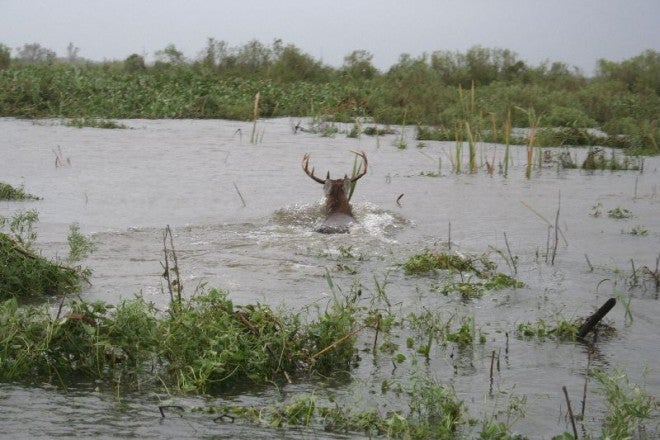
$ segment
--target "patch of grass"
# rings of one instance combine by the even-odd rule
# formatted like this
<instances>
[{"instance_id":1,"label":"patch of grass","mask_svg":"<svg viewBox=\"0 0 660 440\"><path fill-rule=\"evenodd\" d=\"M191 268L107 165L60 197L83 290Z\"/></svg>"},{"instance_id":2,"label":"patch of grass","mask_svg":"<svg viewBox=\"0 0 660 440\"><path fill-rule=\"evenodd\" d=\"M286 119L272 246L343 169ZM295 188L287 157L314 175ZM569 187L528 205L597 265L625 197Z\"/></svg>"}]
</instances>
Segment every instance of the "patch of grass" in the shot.
<instances>
[{"instance_id":1,"label":"patch of grass","mask_svg":"<svg viewBox=\"0 0 660 440\"><path fill-rule=\"evenodd\" d=\"M559 340L576 340L578 331L581 326L576 322L571 322L564 320L558 320L555 325L549 325L544 319L539 319L534 323L522 323L517 326L516 331L516 335L521 338L539 338L537 339L553 338Z\"/></svg>"},{"instance_id":2,"label":"patch of grass","mask_svg":"<svg viewBox=\"0 0 660 440\"><path fill-rule=\"evenodd\" d=\"M618 207L607 211L607 214L609 218L620 219L628 219L633 217L632 213L629 209Z\"/></svg>"},{"instance_id":3,"label":"patch of grass","mask_svg":"<svg viewBox=\"0 0 660 440\"><path fill-rule=\"evenodd\" d=\"M88 257L93 252L96 250L96 245L87 237L80 232L80 228L78 223L72 223L69 228L69 232L67 239L69 246L69 254L67 258L67 263L74 263L82 260Z\"/></svg>"},{"instance_id":4,"label":"patch of grass","mask_svg":"<svg viewBox=\"0 0 660 440\"><path fill-rule=\"evenodd\" d=\"M0 266L0 299L15 297L37 296L44 295L56 295L79 291L81 284L81 275L77 270L51 261L38 255L8 235L0 232L0 260L4 262Z\"/></svg>"},{"instance_id":5,"label":"patch of grass","mask_svg":"<svg viewBox=\"0 0 660 440\"><path fill-rule=\"evenodd\" d=\"M404 270L407 275L424 275L439 270L447 270L451 274L458 274L462 277L459 282L450 281L438 290L445 295L454 292L461 294L462 299L479 298L485 291L524 287L523 283L510 276L495 272L496 266L485 254L474 258L469 258L459 254L442 253L436 254L427 249L421 253L411 256L403 265ZM472 281L470 276L466 282L465 275L475 275L479 279L485 281Z\"/></svg>"},{"instance_id":6,"label":"patch of grass","mask_svg":"<svg viewBox=\"0 0 660 440\"><path fill-rule=\"evenodd\" d=\"M29 193L25 192L23 186L18 187L14 187L11 185L0 181L0 200L39 200L39 197L33 195Z\"/></svg>"},{"instance_id":7,"label":"patch of grass","mask_svg":"<svg viewBox=\"0 0 660 440\"><path fill-rule=\"evenodd\" d=\"M620 160L614 150L612 150L608 158L604 149L598 147L590 148L585 159L582 164L582 168L586 170L609 170L613 171L622 170L640 170L642 161L639 158L627 156Z\"/></svg>"},{"instance_id":8,"label":"patch of grass","mask_svg":"<svg viewBox=\"0 0 660 440\"><path fill-rule=\"evenodd\" d=\"M635 236L647 236L648 234L648 230L644 227L640 225L635 225L631 230L627 231L622 231L622 233L624 233Z\"/></svg>"},{"instance_id":9,"label":"patch of grass","mask_svg":"<svg viewBox=\"0 0 660 440\"><path fill-rule=\"evenodd\" d=\"M595 379L600 383L607 399L608 405L606 420L602 432L602 438L611 438L615 439L634 438L641 432L646 432L644 422L651 420L657 407L657 403L654 397L648 395L637 385L631 384L626 376L619 371L610 374L597 370L592 373Z\"/></svg>"},{"instance_id":10,"label":"patch of grass","mask_svg":"<svg viewBox=\"0 0 660 440\"><path fill-rule=\"evenodd\" d=\"M403 265L404 270L407 275L422 275L437 270L447 270L461 272L473 272L480 276L496 267L485 255L471 259L456 253L457 254L442 253L436 254L427 249L419 254L411 256Z\"/></svg>"},{"instance_id":11,"label":"patch of grass","mask_svg":"<svg viewBox=\"0 0 660 440\"><path fill-rule=\"evenodd\" d=\"M451 141L455 140L455 134L454 130L447 129L442 127L435 128L422 126L419 125L416 127L417 131L416 140L422 141L426 140L435 141Z\"/></svg>"},{"instance_id":12,"label":"patch of grass","mask_svg":"<svg viewBox=\"0 0 660 440\"><path fill-rule=\"evenodd\" d=\"M93 128L110 129L124 129L129 128L125 125L112 120L99 119L95 118L76 118L65 121L64 125L72 127L82 128L87 127Z\"/></svg>"},{"instance_id":13,"label":"patch of grass","mask_svg":"<svg viewBox=\"0 0 660 440\"><path fill-rule=\"evenodd\" d=\"M38 220L38 213L34 210L23 212L18 212L10 219L0 216L0 280L0 299L44 295L56 295L80 291L82 281L86 280L92 271L80 267L74 268L69 265L86 257L93 249L93 244L79 232L77 225L72 225L69 236L70 252L66 264L44 258L33 250L32 246L36 236L33 226ZM4 228L9 234L1 232Z\"/></svg>"},{"instance_id":14,"label":"patch of grass","mask_svg":"<svg viewBox=\"0 0 660 440\"><path fill-rule=\"evenodd\" d=\"M316 320L303 325L299 314L280 314L261 304L235 306L225 292L212 289L182 301L163 318L152 304L145 302L142 297L124 301L116 307L102 302L71 301L67 306L68 312L53 317L46 305L19 307L16 298L0 302L0 380L68 383L72 380L97 380L101 383L133 389L152 383L160 383L172 391L206 393L239 383L263 384L272 381L287 381L293 374L317 371L327 374L348 369L354 354L353 318L345 304L336 303Z\"/></svg>"},{"instance_id":15,"label":"patch of grass","mask_svg":"<svg viewBox=\"0 0 660 440\"><path fill-rule=\"evenodd\" d=\"M520 288L524 287L524 283L514 278L502 273L497 273L483 282L454 282L446 284L441 290L441 293L445 294L454 293L459 293L462 299L471 299L481 297L486 291L499 290L506 288Z\"/></svg>"},{"instance_id":16,"label":"patch of grass","mask_svg":"<svg viewBox=\"0 0 660 440\"><path fill-rule=\"evenodd\" d=\"M446 334L446 339L447 341L456 343L459 347L464 347L472 345L474 341L475 337L475 330L474 319L470 317L471 318L464 318L461 323L460 327L455 331L448 331Z\"/></svg>"},{"instance_id":17,"label":"patch of grass","mask_svg":"<svg viewBox=\"0 0 660 440\"><path fill-rule=\"evenodd\" d=\"M534 323L527 322L518 324L515 334L520 338L536 338L543 340L547 338L562 341L575 341L580 329L585 322L585 318L580 318L570 321L560 318L553 324L550 324L543 319L539 319ZM615 328L603 322L599 322L595 328L598 333L602 335L611 335L617 332Z\"/></svg>"},{"instance_id":18,"label":"patch of grass","mask_svg":"<svg viewBox=\"0 0 660 440\"><path fill-rule=\"evenodd\" d=\"M382 415L376 410L361 411L353 407L336 405L331 406L319 404L317 396L306 394L295 396L287 402L265 407L239 406L194 407L187 411L224 415L231 418L235 416L255 424L277 428L298 427L345 435L350 434L361 434L369 436L407 439L454 438L460 433L460 429L465 423L465 406L452 389L429 379L415 379L412 385L405 388L399 387L409 398L408 407Z\"/></svg>"},{"instance_id":19,"label":"patch of grass","mask_svg":"<svg viewBox=\"0 0 660 440\"><path fill-rule=\"evenodd\" d=\"M389 127L383 127L371 126L369 127L365 127L362 131L363 134L370 136L374 136L391 135L396 133L395 130Z\"/></svg>"},{"instance_id":20,"label":"patch of grass","mask_svg":"<svg viewBox=\"0 0 660 440\"><path fill-rule=\"evenodd\" d=\"M542 128L538 129L536 139L536 145L540 147L582 146L602 144L605 138L593 135L585 128L565 127Z\"/></svg>"}]
</instances>

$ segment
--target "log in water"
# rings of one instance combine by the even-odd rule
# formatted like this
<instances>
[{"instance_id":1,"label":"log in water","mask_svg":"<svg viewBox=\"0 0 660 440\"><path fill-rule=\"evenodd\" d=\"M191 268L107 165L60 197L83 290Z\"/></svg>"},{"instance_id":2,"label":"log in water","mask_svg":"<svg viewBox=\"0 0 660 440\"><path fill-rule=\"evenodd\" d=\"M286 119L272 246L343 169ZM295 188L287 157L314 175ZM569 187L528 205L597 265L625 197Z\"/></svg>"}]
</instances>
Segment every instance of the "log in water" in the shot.
<instances>
[{"instance_id":1,"label":"log in water","mask_svg":"<svg viewBox=\"0 0 660 440\"><path fill-rule=\"evenodd\" d=\"M596 312L589 317L581 327L578 332L578 338L584 338L597 324L614 306L617 303L615 298L608 299L604 305L599 308Z\"/></svg>"}]
</instances>

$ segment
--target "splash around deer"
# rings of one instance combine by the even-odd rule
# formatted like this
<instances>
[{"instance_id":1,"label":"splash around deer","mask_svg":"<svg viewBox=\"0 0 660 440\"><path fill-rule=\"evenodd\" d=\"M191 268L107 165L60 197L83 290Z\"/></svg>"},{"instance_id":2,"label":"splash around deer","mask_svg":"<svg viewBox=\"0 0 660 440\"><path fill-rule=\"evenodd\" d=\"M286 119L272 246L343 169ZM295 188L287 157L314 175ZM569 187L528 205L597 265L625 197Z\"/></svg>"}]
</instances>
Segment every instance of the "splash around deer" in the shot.
<instances>
[{"instance_id":1,"label":"splash around deer","mask_svg":"<svg viewBox=\"0 0 660 440\"><path fill-rule=\"evenodd\" d=\"M304 172L316 182L324 185L325 203L323 210L324 210L325 219L322 225L315 230L321 233L348 233L350 225L356 221L349 202L351 191L357 181L366 174L368 164L365 152L353 152L362 159L359 169L350 178L346 173L343 178L331 180L329 170L325 179L322 179L314 175L314 167L309 171L309 164L310 154L303 155L302 165Z\"/></svg>"}]
</instances>

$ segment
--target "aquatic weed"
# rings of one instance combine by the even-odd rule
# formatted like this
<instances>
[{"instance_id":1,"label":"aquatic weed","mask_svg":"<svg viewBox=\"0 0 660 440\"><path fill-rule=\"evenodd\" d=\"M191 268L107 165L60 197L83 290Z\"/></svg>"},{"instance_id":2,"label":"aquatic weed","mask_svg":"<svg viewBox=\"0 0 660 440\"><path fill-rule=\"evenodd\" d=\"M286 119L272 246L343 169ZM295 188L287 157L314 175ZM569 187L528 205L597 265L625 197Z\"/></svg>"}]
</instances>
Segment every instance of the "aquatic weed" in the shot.
<instances>
[{"instance_id":1,"label":"aquatic weed","mask_svg":"<svg viewBox=\"0 0 660 440\"><path fill-rule=\"evenodd\" d=\"M486 255L471 259L456 253L454 254L446 253L434 254L431 250L427 249L422 252L411 256L403 265L404 270L407 275L418 275L438 270L447 270L461 272L473 272L480 276L491 270L495 267L493 262L488 259Z\"/></svg>"},{"instance_id":2,"label":"aquatic weed","mask_svg":"<svg viewBox=\"0 0 660 440\"><path fill-rule=\"evenodd\" d=\"M646 394L640 386L630 383L626 375L619 371L609 374L595 369L592 373L595 379L601 384L608 403L605 425L602 430L602 438L633 438L637 433L645 432L644 421L651 418L657 407L657 403L654 397Z\"/></svg>"},{"instance_id":3,"label":"aquatic weed","mask_svg":"<svg viewBox=\"0 0 660 440\"><path fill-rule=\"evenodd\" d=\"M620 219L627 219L632 217L632 214L630 210L626 208L616 207L616 208L608 210L607 214L609 218Z\"/></svg>"},{"instance_id":4,"label":"aquatic weed","mask_svg":"<svg viewBox=\"0 0 660 440\"><path fill-rule=\"evenodd\" d=\"M81 274L76 270L51 261L38 255L18 241L6 234L0 232L0 258L3 262L0 266L0 299L12 297L18 297L38 295L55 295L79 290L81 282Z\"/></svg>"},{"instance_id":5,"label":"aquatic weed","mask_svg":"<svg viewBox=\"0 0 660 440\"><path fill-rule=\"evenodd\" d=\"M0 181L0 200L39 200L39 197L33 195L29 193L25 192L23 186L15 187L9 184Z\"/></svg>"},{"instance_id":6,"label":"aquatic weed","mask_svg":"<svg viewBox=\"0 0 660 440\"><path fill-rule=\"evenodd\" d=\"M80 128L87 127L91 128L112 129L124 129L129 128L125 125L115 121L93 118L84 118L76 118L65 121L64 125L72 127Z\"/></svg>"},{"instance_id":7,"label":"aquatic weed","mask_svg":"<svg viewBox=\"0 0 660 440\"><path fill-rule=\"evenodd\" d=\"M13 217L9 219L0 215L0 260L4 262L0 266L0 298L40 295L52 295L75 292L80 290L82 281L86 281L91 273L88 268L76 267L70 267L71 263L79 261L94 249L92 242L79 232L79 227L75 224L71 225L68 241L70 246L69 256L65 262L52 261L38 254L33 248L33 244L37 237L34 227L38 220L38 214L36 210L16 212ZM9 234L3 233L1 229L8 229Z\"/></svg>"}]
</instances>

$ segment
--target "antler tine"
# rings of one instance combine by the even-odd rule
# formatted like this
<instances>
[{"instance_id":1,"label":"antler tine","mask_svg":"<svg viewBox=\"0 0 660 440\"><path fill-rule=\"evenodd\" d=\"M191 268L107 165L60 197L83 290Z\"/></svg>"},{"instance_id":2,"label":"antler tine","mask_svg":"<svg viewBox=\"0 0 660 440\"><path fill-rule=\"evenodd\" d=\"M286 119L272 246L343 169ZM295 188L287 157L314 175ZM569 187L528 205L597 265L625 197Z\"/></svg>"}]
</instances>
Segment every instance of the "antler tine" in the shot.
<instances>
[{"instance_id":1,"label":"antler tine","mask_svg":"<svg viewBox=\"0 0 660 440\"><path fill-rule=\"evenodd\" d=\"M353 153L362 158L361 165L360 163L360 167L358 170L358 174L351 178L351 181L354 182L364 176L367 172L368 163L366 155L363 150L359 152L353 151L352 150ZM361 172L359 171L362 170Z\"/></svg>"},{"instance_id":2,"label":"antler tine","mask_svg":"<svg viewBox=\"0 0 660 440\"><path fill-rule=\"evenodd\" d=\"M307 175L315 181L322 184L325 184L325 181L319 178L314 175L314 168L312 168L311 173L308 168L310 155L306 152L303 157L302 164L303 169Z\"/></svg>"}]
</instances>

